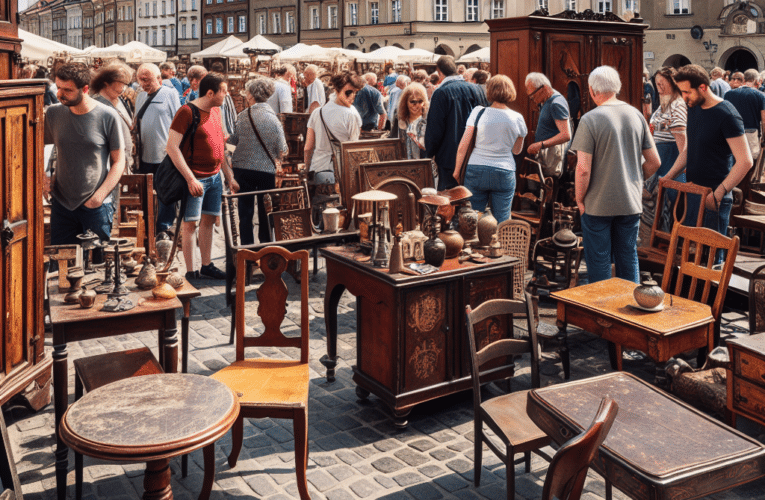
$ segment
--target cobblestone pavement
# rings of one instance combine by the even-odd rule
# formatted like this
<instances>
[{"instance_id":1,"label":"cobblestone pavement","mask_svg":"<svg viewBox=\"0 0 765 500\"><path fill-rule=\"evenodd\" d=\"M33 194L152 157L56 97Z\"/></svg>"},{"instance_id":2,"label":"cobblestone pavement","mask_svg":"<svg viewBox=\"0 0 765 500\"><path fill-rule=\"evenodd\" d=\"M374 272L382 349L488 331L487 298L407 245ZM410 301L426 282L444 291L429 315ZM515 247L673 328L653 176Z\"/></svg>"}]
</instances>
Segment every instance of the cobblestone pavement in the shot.
<instances>
[{"instance_id":1,"label":"cobblestone pavement","mask_svg":"<svg viewBox=\"0 0 765 500\"><path fill-rule=\"evenodd\" d=\"M350 374L356 355L354 298L346 293L340 302L338 351L340 356L336 382L327 384L319 358L326 352L323 314L324 272L320 262L320 272L310 281L311 373L309 413L309 490L314 500L379 499L506 499L506 468L485 446L481 486L477 489L473 483L473 419L471 392L465 392L415 407L406 430L395 430L386 407L374 395L366 402L358 401ZM293 433L290 421L266 419L246 421L244 445L236 468L230 469L225 459L231 447L230 434L216 443L216 480L211 499L250 498L276 500L298 497L294 470ZM53 404L35 414L16 406L5 413L25 499L55 499ZM202 280L195 282L203 294L192 302L189 372L210 375L234 359L234 347L228 344L230 321L224 298L222 281ZM144 464L118 464L85 458L84 499L136 499L141 497ZM580 331L570 336L573 380L609 372L605 341ZM69 344L70 392L74 386L71 362L77 358L115 350L147 346L157 352L156 332L142 333ZM203 474L201 450L191 455L188 478L180 477L180 458L172 461L172 486L176 500L195 500L201 488ZM516 466L516 500L540 498L548 463L534 455L531 473L524 474L523 465ZM731 500L765 498L765 481L761 480L708 498ZM542 370L542 385L562 382L562 373L557 357L544 355ZM744 314L729 310L724 317L723 336L740 335L748 325ZM583 500L596 500L605 497L603 480L591 470ZM513 390L530 388L529 359L522 359L513 381ZM649 362L625 361L625 369L651 381L654 369ZM763 429L741 419L739 427L750 436L762 438ZM554 304L543 302L543 321L554 324ZM69 497L74 498L73 456L70 452ZM286 321L291 322L300 312L292 302ZM262 354L284 357L290 353L273 349ZM492 383L485 388L486 395L501 393ZM291 278L287 278L292 298L298 289ZM628 498L615 489L615 499ZM254 318L254 293L249 306ZM222 257L215 261L222 268Z\"/></svg>"}]
</instances>

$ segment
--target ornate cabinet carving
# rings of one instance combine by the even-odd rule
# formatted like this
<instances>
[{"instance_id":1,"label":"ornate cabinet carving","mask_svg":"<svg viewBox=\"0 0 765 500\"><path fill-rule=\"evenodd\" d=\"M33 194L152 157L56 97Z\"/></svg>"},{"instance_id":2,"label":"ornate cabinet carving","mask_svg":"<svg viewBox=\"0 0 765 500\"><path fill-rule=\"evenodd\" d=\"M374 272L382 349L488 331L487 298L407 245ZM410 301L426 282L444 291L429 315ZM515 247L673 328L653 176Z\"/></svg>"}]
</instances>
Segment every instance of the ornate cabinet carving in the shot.
<instances>
[{"instance_id":1,"label":"ornate cabinet carving","mask_svg":"<svg viewBox=\"0 0 765 500\"><path fill-rule=\"evenodd\" d=\"M17 1L13 0L2 0L0 3L0 80L10 79L16 77L17 67L20 61L21 41L18 37L18 30L16 18L17 6Z\"/></svg>"},{"instance_id":2,"label":"ornate cabinet carving","mask_svg":"<svg viewBox=\"0 0 765 500\"><path fill-rule=\"evenodd\" d=\"M491 37L491 55L490 72L504 74L512 79L520 95L511 107L525 117L530 134L525 144L531 144L539 114L526 97L524 85L526 75L531 72L542 72L549 78L554 88L569 100L573 113L578 102L580 116L595 106L590 99L587 84L587 76L592 69L602 65L614 66L621 76L622 86L620 98L640 109L642 96L643 34L647 26L637 22L625 22L614 16L604 20L587 20L573 17L584 17L569 11L557 17L533 16L491 20L487 20Z\"/></svg>"},{"instance_id":3,"label":"ornate cabinet carving","mask_svg":"<svg viewBox=\"0 0 765 500\"><path fill-rule=\"evenodd\" d=\"M765 426L765 334L759 334L728 341L727 345L730 357L730 363L727 375L727 394L728 424L736 428L736 415L742 415Z\"/></svg>"},{"instance_id":4,"label":"ornate cabinet carving","mask_svg":"<svg viewBox=\"0 0 765 500\"><path fill-rule=\"evenodd\" d=\"M0 267L0 311L2 320L2 344L0 348L2 364L0 371L0 405L21 392L32 408L39 409L50 401L50 371L52 359L44 350L43 298L44 294L43 261L42 165L43 159L43 95L45 88L41 82L28 80L0 81L0 147L2 162L0 178L0 245L2 260Z\"/></svg>"}]
</instances>

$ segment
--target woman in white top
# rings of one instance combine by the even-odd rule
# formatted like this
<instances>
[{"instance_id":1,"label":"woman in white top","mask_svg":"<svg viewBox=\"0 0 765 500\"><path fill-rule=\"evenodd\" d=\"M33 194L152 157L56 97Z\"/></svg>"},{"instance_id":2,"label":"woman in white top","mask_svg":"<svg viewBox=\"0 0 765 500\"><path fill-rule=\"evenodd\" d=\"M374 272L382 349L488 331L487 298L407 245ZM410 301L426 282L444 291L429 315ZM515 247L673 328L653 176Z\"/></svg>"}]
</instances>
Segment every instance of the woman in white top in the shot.
<instances>
[{"instance_id":1,"label":"woman in white top","mask_svg":"<svg viewBox=\"0 0 765 500\"><path fill-rule=\"evenodd\" d=\"M133 170L133 146L132 133L133 121L132 114L125 106L120 97L125 91L133 77L133 70L125 64L120 62L115 62L101 68L91 80L90 91L91 96L98 101L116 110L121 119L121 126L125 148L126 167L124 173L129 175Z\"/></svg>"},{"instance_id":2,"label":"woman in white top","mask_svg":"<svg viewBox=\"0 0 765 500\"><path fill-rule=\"evenodd\" d=\"M479 106L473 109L467 121L465 131L459 145L455 165L454 178L459 181L462 163L474 133L476 133L475 146L467 163L464 186L472 192L471 204L476 211L483 212L490 200L493 216L500 222L509 219L513 197L515 192L515 173L516 167L513 155L520 154L527 131L523 116L509 108L508 104L516 99L516 90L511 79L504 75L495 75L486 84L487 100L493 104L487 108Z\"/></svg>"}]
</instances>

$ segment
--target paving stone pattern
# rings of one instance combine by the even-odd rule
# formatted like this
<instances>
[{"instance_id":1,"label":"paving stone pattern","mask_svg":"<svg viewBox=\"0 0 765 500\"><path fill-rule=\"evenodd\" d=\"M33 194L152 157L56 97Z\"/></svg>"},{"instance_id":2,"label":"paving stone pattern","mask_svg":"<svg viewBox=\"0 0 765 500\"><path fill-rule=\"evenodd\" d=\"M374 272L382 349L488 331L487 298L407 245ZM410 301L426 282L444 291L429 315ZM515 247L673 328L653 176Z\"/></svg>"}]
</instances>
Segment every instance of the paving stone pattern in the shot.
<instances>
[{"instance_id":1,"label":"paving stone pattern","mask_svg":"<svg viewBox=\"0 0 765 500\"><path fill-rule=\"evenodd\" d=\"M356 353L354 298L346 293L341 300L338 319L340 360L335 383L327 384L319 358L326 352L323 302L326 277L321 261L318 275L310 281L311 374L309 413L309 490L314 500L396 499L506 499L506 467L484 446L480 488L473 485L473 422L472 399L469 391L418 406L410 416L409 428L396 431L386 408L375 396L359 402L351 376ZM275 500L298 498L294 467L293 429L289 420L245 420L244 445L236 468L230 469L226 460L231 447L230 433L216 444L216 480L211 499L247 498ZM16 406L5 413L25 500L55 499L53 404L35 414ZM228 344L231 317L225 305L223 281L201 280L193 283L202 290L202 296L192 302L189 372L208 376L234 359L234 347ZM98 461L85 456L84 500L129 500L141 498L144 464L118 464ZM605 343L589 333L580 332L570 335L573 380L610 372ZM147 346L157 353L156 331L69 344L70 404L73 400L73 359L111 351ZM172 486L176 500L196 500L202 485L203 463L201 450L191 454L188 477L181 478L179 458L172 461ZM523 463L516 466L516 500L540 498L548 463L534 455L531 473L524 473ZM765 498L765 480L709 497L730 500ZM544 355L542 367L542 385L561 383L563 374L556 355ZM741 335L747 326L745 314L729 310L724 317L723 336ZM293 300L299 290L291 278L286 278L291 294L285 327L298 335L299 304ZM591 470L583 499L592 500L604 499L604 481ZM530 371L527 357L520 361L512 385L513 390L530 388ZM647 380L653 380L653 365L639 361L625 361L625 369ZM762 438L763 429L741 419L739 427L750 435ZM554 303L542 301L543 321L554 324ZM68 497L74 498L73 453L69 455ZM292 354L289 349L260 349L260 354L283 358ZM501 394L501 389L491 384L484 389L486 397ZM254 292L247 307L251 318L255 318ZM262 331L262 325L255 319L247 323L255 331ZM616 489L613 497L619 500L628 498ZM224 260L219 256L214 262L222 269ZM214 255L224 254L217 242Z\"/></svg>"}]
</instances>

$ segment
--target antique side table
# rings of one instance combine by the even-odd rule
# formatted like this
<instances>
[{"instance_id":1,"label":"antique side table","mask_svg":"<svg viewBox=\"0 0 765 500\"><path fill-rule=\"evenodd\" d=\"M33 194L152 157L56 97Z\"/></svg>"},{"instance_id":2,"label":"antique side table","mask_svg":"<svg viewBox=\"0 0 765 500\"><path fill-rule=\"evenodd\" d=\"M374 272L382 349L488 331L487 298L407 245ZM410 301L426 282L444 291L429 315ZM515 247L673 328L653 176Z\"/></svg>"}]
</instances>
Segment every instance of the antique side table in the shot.
<instances>
[{"instance_id":1,"label":"antique side table","mask_svg":"<svg viewBox=\"0 0 765 500\"><path fill-rule=\"evenodd\" d=\"M735 429L737 415L743 415L765 427L765 332L747 337L741 337L727 341L730 358L730 363L727 375L727 408L729 412L729 425Z\"/></svg>"},{"instance_id":2,"label":"antique side table","mask_svg":"<svg viewBox=\"0 0 765 500\"><path fill-rule=\"evenodd\" d=\"M143 499L148 500L172 500L170 458L204 448L204 480L199 500L208 500L212 488L215 470L214 443L231 428L239 413L239 400L227 386L211 378L192 374L158 374L124 379L93 390L77 401L66 411L60 423L59 434L64 443L83 455L114 461L147 462Z\"/></svg>"},{"instance_id":3,"label":"antique side table","mask_svg":"<svg viewBox=\"0 0 765 500\"><path fill-rule=\"evenodd\" d=\"M67 343L158 329L160 360L166 373L177 373L178 357L178 342L176 316L176 309L184 306L178 298L166 300L156 300L150 291L134 291L128 296L137 306L128 311L115 313L101 311L107 296L99 294L93 307L89 309L83 309L77 304L64 303L64 293L58 291L57 286L50 296L50 311L53 342L53 374L55 417L57 437L56 456L56 472L57 496L59 500L64 500L66 496L66 478L68 466L68 449L58 434L59 424L68 405L68 361ZM129 290L136 290L132 279L125 284Z\"/></svg>"},{"instance_id":4,"label":"antique side table","mask_svg":"<svg viewBox=\"0 0 765 500\"><path fill-rule=\"evenodd\" d=\"M337 310L340 297L345 289L357 297L357 356L353 379L358 397L366 398L370 392L378 396L391 408L398 428L407 426L406 418L415 405L439 397L472 388L465 317L465 305L474 307L487 300L498 298L513 298L513 268L520 263L517 258L504 256L484 264L458 263L457 259L448 259L438 272L426 275L390 274L387 269L376 268L369 262L360 262L362 253L355 253L352 246L342 247L327 247L320 250L326 261L327 281L324 304L327 339L327 355L320 360L327 369L327 381L333 382L337 357ZM489 318L475 329L479 346L489 337L492 341L505 337L510 329L510 318ZM488 367L484 376L487 381L512 377L513 363Z\"/></svg>"},{"instance_id":5,"label":"antique side table","mask_svg":"<svg viewBox=\"0 0 765 500\"><path fill-rule=\"evenodd\" d=\"M618 414L609 434L590 465L611 484L633 499L644 500L697 499L738 486L765 476L765 445L737 431L630 374L612 373L606 375L530 390L527 402L527 411L531 419L555 441L560 444L580 433L590 425L603 396L613 397L619 407ZM607 485L607 499L611 490Z\"/></svg>"},{"instance_id":6,"label":"antique side table","mask_svg":"<svg viewBox=\"0 0 765 500\"><path fill-rule=\"evenodd\" d=\"M564 339L568 323L572 324L612 342L617 348L609 350L612 369L622 371L621 348L634 349L644 352L656 363L657 375L656 383L660 385L665 381L664 365L671 357L693 349L707 347L711 351L714 347L714 321L710 306L680 297L666 294L664 301L664 310L657 312L646 312L635 307L636 303L633 294L636 284L619 278L611 279L552 293L551 297L557 300L557 325Z\"/></svg>"}]
</instances>

